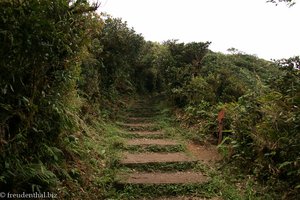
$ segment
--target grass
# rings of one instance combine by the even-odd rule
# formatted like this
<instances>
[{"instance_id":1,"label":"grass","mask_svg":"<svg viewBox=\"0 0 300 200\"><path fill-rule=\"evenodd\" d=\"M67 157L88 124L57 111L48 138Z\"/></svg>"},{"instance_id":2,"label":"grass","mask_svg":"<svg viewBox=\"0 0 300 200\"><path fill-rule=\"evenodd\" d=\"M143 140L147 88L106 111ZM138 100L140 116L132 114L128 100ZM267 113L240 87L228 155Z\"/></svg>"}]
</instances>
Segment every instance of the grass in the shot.
<instances>
[{"instance_id":1,"label":"grass","mask_svg":"<svg viewBox=\"0 0 300 200\"><path fill-rule=\"evenodd\" d=\"M149 126L147 127L124 127L126 130L131 131L158 131L162 128L158 126Z\"/></svg>"},{"instance_id":2,"label":"grass","mask_svg":"<svg viewBox=\"0 0 300 200\"><path fill-rule=\"evenodd\" d=\"M131 139L137 139L141 138L152 139L158 139L169 138L168 134L162 133L164 134L156 134L142 135L136 134L133 132L127 132L125 133L118 133L118 135L124 138Z\"/></svg>"},{"instance_id":3,"label":"grass","mask_svg":"<svg viewBox=\"0 0 300 200\"><path fill-rule=\"evenodd\" d=\"M153 122L154 118L150 117L143 117L145 118L139 117L129 117L125 115L119 119L121 120L121 121L125 123L131 122L140 123L144 123Z\"/></svg>"},{"instance_id":4,"label":"grass","mask_svg":"<svg viewBox=\"0 0 300 200\"><path fill-rule=\"evenodd\" d=\"M203 184L176 184L160 185L156 185L148 184L150 185L130 184L125 185L127 186L122 185L118 185L118 199L122 199L123 200L127 199L129 200L130 199L135 200L133 199L149 198L154 199L163 196L179 196L183 195L188 194L195 196L206 197L211 197L211 195L205 192L209 187L210 189L210 183L205 183Z\"/></svg>"},{"instance_id":5,"label":"grass","mask_svg":"<svg viewBox=\"0 0 300 200\"><path fill-rule=\"evenodd\" d=\"M60 199L103 199L116 193L114 186L115 178L116 174L119 170L114 167L118 164L120 156L121 148L123 144L123 139L116 134L120 130L113 124L104 122L100 120L94 119L88 127L83 124L81 128L84 134L77 134L79 137L73 136L71 141L66 139L67 145L67 156L71 157L70 161L64 164L65 175L62 177L64 181L55 189Z\"/></svg>"},{"instance_id":6,"label":"grass","mask_svg":"<svg viewBox=\"0 0 300 200\"><path fill-rule=\"evenodd\" d=\"M195 166L195 170L203 171L211 177L210 181L206 183L202 184L188 184L154 185L129 184L125 185L117 184L115 185L117 194L115 194L114 199L135 199L148 198L153 199L157 198L161 196L184 196L184 195L201 197L205 198L220 197L225 200L229 199L234 200L262 200L264 199L269 200L274 199L274 195L273 197L267 194L260 194L255 192L251 180L247 180L246 183L245 188L240 188L238 184L241 182L236 182L236 177L231 176L226 172L215 169L204 165L199 164Z\"/></svg>"},{"instance_id":7,"label":"grass","mask_svg":"<svg viewBox=\"0 0 300 200\"><path fill-rule=\"evenodd\" d=\"M207 197L212 196L208 193L206 193L206 188L211 188L210 183L204 184L179 184L155 185L125 184L127 185L117 184L116 186L118 189L116 196L113 197L113 199L140 199L141 197L150 198L154 198L160 196L192 194L198 196L203 196ZM129 172L130 170L137 171L150 172L157 171L161 172L166 171L168 172L173 171L202 171L203 169L202 165L197 162L176 162L172 163L157 163L137 164L133 164L124 166L120 165L119 169ZM152 121L146 121L156 124L156 128L150 130L160 130L164 133L163 138L169 138L176 139L183 142L182 138L178 132L179 127L173 125L173 120L169 116L169 110L160 108L161 104L156 107L156 110L161 110L160 115L155 115L155 117L149 115L148 117L152 117ZM126 151L135 152L143 152L147 151L156 152L182 152L186 151L186 146L181 144L179 145L161 146L157 145L143 146L122 146ZM130 128L126 127L127 131L118 134L124 137L129 138L144 138L146 137L130 133ZM162 135L148 135L147 138L162 138ZM134 117L135 116L140 116L144 117L146 115L140 115L135 113ZM148 128L145 130L149 130L149 126Z\"/></svg>"},{"instance_id":8,"label":"grass","mask_svg":"<svg viewBox=\"0 0 300 200\"><path fill-rule=\"evenodd\" d=\"M137 164L131 163L133 164L120 165L120 167L124 167L132 169L136 171L153 172L153 171L168 172L182 171L194 169L197 169L197 166L198 162L196 161L192 161L190 162L180 162L162 163L157 163Z\"/></svg>"},{"instance_id":9,"label":"grass","mask_svg":"<svg viewBox=\"0 0 300 200\"><path fill-rule=\"evenodd\" d=\"M112 123L106 123L95 118L89 126L82 126L83 133L66 140L69 152L72 162L66 163L63 172L62 177L65 181L56 189L61 199L109 199L119 200L148 198L153 199L163 196L180 196L189 195L209 198L218 196L225 200L229 199L236 200L244 200L276 199L276 195L266 193L254 179L250 178L246 178L240 173L229 165L217 166L207 166L198 162L178 163L158 163L133 165L128 168L119 164L120 155L122 151L139 152L151 151L154 152L178 152L186 150L184 145L180 145L160 147L155 145L144 147L132 147L124 146L124 142L125 138L144 138L146 137L134 134L127 130L121 129L120 126ZM130 172L130 170L151 172L152 171L185 171L185 170L202 172L210 177L209 183L201 184L183 184L159 185L148 185L130 184L126 185L118 184L117 173L124 172ZM161 103L154 108L160 110L160 114L153 117L148 121L155 123L161 130L165 134L161 135L150 135L146 138L170 138L175 139L184 143L194 133L189 130L180 127L178 123L169 116L170 112L165 104Z\"/></svg>"},{"instance_id":10,"label":"grass","mask_svg":"<svg viewBox=\"0 0 300 200\"><path fill-rule=\"evenodd\" d=\"M179 165L170 163L166 164L156 164L135 166L133 170L144 171L171 171L182 170L180 171L189 170L200 171L212 177L209 183L204 185L184 186L180 185L162 186L159 187L153 186L130 185L125 187L121 190L119 192L121 199L140 199L141 196L150 198L154 198L163 195L177 195L194 194L194 195L208 198L211 197L219 196L225 199L242 200L247 199L251 200L266 199L271 199L275 197L266 193L257 192L259 189L254 185L255 181L250 179L249 180L241 179L238 175L238 173L233 173L225 167L220 169L200 164L185 164ZM179 127L175 120L169 117L170 112L165 104L159 104L156 108L161 111L161 114L153 117L153 122L158 124L161 128L163 132L169 135L165 138L170 138L180 140L194 139L196 136L199 141L203 140L203 135L194 132L197 131ZM140 137L138 136L129 134L125 137Z\"/></svg>"}]
</instances>

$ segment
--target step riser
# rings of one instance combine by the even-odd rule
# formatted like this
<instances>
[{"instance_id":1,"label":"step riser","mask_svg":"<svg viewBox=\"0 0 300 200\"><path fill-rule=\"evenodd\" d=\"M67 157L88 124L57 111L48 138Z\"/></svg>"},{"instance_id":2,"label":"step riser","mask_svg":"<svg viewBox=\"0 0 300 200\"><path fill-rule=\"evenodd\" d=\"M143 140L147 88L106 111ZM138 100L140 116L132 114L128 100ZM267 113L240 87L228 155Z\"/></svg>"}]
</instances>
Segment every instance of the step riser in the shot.
<instances>
[{"instance_id":1,"label":"step riser","mask_svg":"<svg viewBox=\"0 0 300 200\"><path fill-rule=\"evenodd\" d=\"M186 172L179 172L171 173L167 172L167 173L158 172L154 173L136 172L131 173L129 176L125 174L118 177L119 178L121 183L128 184L153 184L157 185L172 184L199 184L204 183L208 181L208 177L199 172L193 172L190 171Z\"/></svg>"},{"instance_id":2,"label":"step riser","mask_svg":"<svg viewBox=\"0 0 300 200\"><path fill-rule=\"evenodd\" d=\"M137 134L131 133L127 133L122 135L124 138L133 139L143 138L150 139L162 139L166 137L164 134Z\"/></svg>"},{"instance_id":3,"label":"step riser","mask_svg":"<svg viewBox=\"0 0 300 200\"><path fill-rule=\"evenodd\" d=\"M151 117L151 118L156 116L160 114L158 113L144 112L131 112L130 114L129 112L129 117L142 117L146 116L147 117Z\"/></svg>"},{"instance_id":4,"label":"step riser","mask_svg":"<svg viewBox=\"0 0 300 200\"><path fill-rule=\"evenodd\" d=\"M135 123L137 124L131 123L133 124L127 123L129 124L120 124L118 125L124 129L124 130L131 131L156 131L160 130L160 127L153 125L155 124L141 123Z\"/></svg>"},{"instance_id":5,"label":"step riser","mask_svg":"<svg viewBox=\"0 0 300 200\"><path fill-rule=\"evenodd\" d=\"M150 127L146 127L140 126L142 127L124 127L125 130L133 132L134 131L157 131L161 129L158 127L148 126Z\"/></svg>"},{"instance_id":6,"label":"step riser","mask_svg":"<svg viewBox=\"0 0 300 200\"><path fill-rule=\"evenodd\" d=\"M144 163L140 164L134 163L130 163L124 164L120 163L118 164L122 167L126 167L137 171L152 172L156 171L167 172L171 172L188 170L193 169L197 166L198 162L196 161L193 161L189 162L177 162L159 163Z\"/></svg>"},{"instance_id":7,"label":"step riser","mask_svg":"<svg viewBox=\"0 0 300 200\"><path fill-rule=\"evenodd\" d=\"M131 113L133 114L129 114L128 117L131 118L142 118L140 117L145 118L151 118L157 115L158 114L148 113Z\"/></svg>"},{"instance_id":8,"label":"step riser","mask_svg":"<svg viewBox=\"0 0 300 200\"><path fill-rule=\"evenodd\" d=\"M160 111L158 109L154 109L144 108L140 107L142 108L136 108L128 109L127 112L136 113L140 113L140 112L144 113L148 113L155 114L153 115L159 114Z\"/></svg>"},{"instance_id":9,"label":"step riser","mask_svg":"<svg viewBox=\"0 0 300 200\"><path fill-rule=\"evenodd\" d=\"M147 139L169 139L173 137L173 134L171 133L166 132L162 132L159 130L141 130L137 131L129 131L125 133L122 133L122 135L119 135L125 138L132 139L144 138Z\"/></svg>"},{"instance_id":10,"label":"step riser","mask_svg":"<svg viewBox=\"0 0 300 200\"><path fill-rule=\"evenodd\" d=\"M124 120L124 122L129 123L145 123L153 121L153 119L149 118L128 118Z\"/></svg>"},{"instance_id":11,"label":"step riser","mask_svg":"<svg viewBox=\"0 0 300 200\"><path fill-rule=\"evenodd\" d=\"M124 199L145 199L143 198L152 199L159 199L159 197L166 196L181 196L185 195L201 197L206 197L206 191L211 190L212 186L208 181L207 183L197 184L161 184L163 185L155 184L147 184L149 185L141 184L126 184L116 183L116 187L118 191L123 193L124 194L131 194L128 197L124 196ZM218 192L216 189L216 193Z\"/></svg>"}]
</instances>

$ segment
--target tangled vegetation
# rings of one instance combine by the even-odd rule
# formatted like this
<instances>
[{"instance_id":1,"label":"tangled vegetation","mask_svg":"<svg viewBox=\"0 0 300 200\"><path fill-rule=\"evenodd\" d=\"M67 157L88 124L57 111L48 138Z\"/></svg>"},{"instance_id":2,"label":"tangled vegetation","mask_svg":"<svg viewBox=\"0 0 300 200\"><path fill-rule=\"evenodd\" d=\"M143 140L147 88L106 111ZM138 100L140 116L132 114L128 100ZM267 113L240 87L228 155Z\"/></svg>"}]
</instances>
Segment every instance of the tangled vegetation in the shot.
<instances>
[{"instance_id":1,"label":"tangled vegetation","mask_svg":"<svg viewBox=\"0 0 300 200\"><path fill-rule=\"evenodd\" d=\"M4 191L55 191L59 188L77 189L81 187L91 192L109 182L79 179L84 169L76 171L75 163L87 156L87 151L94 152L91 163L91 173L105 177L105 166L102 162L106 157L105 141L109 141L107 123L116 119L119 112L125 105L123 100L133 95L159 93L165 94L180 113L178 117L180 122L192 127L196 127L201 136L195 136L194 140L203 140L214 135L217 129L216 117L221 108L226 109L225 126L226 137L220 147L226 154L225 162L232 162L246 173L254 176L262 183L273 187L284 198L296 198L300 189L300 134L300 84L299 57L272 61L268 61L230 49L230 54L215 53L209 50L210 42L180 43L176 40L170 40L161 44L145 40L124 22L105 14L96 14L97 5L90 5L88 1L76 0L39 0L1 0L0 5L0 74L0 188ZM85 181L92 181L93 188L85 188ZM93 140L99 142L100 147L95 147ZM71 195L63 191L59 192L66 196ZM76 179L75 186L69 183ZM101 165L103 169L95 169Z\"/></svg>"}]
</instances>

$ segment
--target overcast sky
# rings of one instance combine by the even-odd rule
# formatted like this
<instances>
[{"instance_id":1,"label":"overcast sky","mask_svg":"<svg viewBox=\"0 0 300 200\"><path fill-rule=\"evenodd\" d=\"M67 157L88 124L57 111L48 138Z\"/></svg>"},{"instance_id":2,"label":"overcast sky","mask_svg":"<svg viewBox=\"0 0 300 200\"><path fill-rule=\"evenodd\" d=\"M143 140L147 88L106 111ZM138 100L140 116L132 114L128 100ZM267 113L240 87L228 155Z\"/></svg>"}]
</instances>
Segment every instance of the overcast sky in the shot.
<instances>
[{"instance_id":1,"label":"overcast sky","mask_svg":"<svg viewBox=\"0 0 300 200\"><path fill-rule=\"evenodd\" d=\"M227 49L233 47L250 54L254 54L260 57L267 59L275 58L276 59L300 55L300 2L291 8L287 7L284 3L277 6L269 3L265 3L265 0L99 0L101 4L98 12L106 12L114 17L122 18L129 26L134 28L137 33L141 33L147 40L162 42L171 39L179 39L180 42L190 42L194 41L198 42L211 41L210 49L226 53Z\"/></svg>"}]
</instances>

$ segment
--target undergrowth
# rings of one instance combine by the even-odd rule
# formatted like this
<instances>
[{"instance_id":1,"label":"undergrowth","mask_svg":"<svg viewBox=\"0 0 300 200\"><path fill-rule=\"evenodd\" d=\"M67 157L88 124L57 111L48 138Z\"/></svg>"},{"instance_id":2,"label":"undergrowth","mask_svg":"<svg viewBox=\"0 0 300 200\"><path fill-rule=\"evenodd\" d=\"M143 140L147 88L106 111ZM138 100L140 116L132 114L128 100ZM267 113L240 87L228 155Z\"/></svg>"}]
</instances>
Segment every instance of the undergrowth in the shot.
<instances>
[{"instance_id":1,"label":"undergrowth","mask_svg":"<svg viewBox=\"0 0 300 200\"><path fill-rule=\"evenodd\" d=\"M66 175L65 179L57 189L60 199L105 199L110 193L114 193L114 184L116 171L115 167L117 164L119 159L120 147L123 143L122 139L116 134L120 130L111 123L108 123L98 119L94 119L89 126L84 125L82 128L83 134L79 137L74 136L67 138L66 144L69 155L73 159L69 159L67 163L65 163L63 168Z\"/></svg>"}]
</instances>

